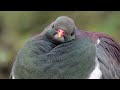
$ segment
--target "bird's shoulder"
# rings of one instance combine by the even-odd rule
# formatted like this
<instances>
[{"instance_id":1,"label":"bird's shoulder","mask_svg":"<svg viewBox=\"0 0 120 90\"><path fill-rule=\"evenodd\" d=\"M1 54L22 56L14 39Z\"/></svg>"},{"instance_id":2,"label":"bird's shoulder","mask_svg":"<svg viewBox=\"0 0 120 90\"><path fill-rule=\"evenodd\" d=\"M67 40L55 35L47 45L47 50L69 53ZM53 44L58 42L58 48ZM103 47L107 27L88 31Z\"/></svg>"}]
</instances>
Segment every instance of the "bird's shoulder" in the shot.
<instances>
[{"instance_id":1,"label":"bird's shoulder","mask_svg":"<svg viewBox=\"0 0 120 90\"><path fill-rule=\"evenodd\" d=\"M96 35L99 41L98 45L98 49L100 47L105 48L103 49L113 57L111 58L113 58L119 61L120 63L120 47L119 43L110 36L108 34L102 33L96 33Z\"/></svg>"},{"instance_id":2,"label":"bird's shoulder","mask_svg":"<svg viewBox=\"0 0 120 90\"><path fill-rule=\"evenodd\" d=\"M120 63L120 45L119 44L116 40L112 39L114 38L109 35L105 33L100 33L92 32L94 33L90 33L90 36L95 44L96 44L97 47L95 48L100 49L102 48L104 52L106 52L107 55L110 55L109 58L111 57L112 58L119 61Z\"/></svg>"},{"instance_id":3,"label":"bird's shoulder","mask_svg":"<svg viewBox=\"0 0 120 90\"><path fill-rule=\"evenodd\" d=\"M104 33L96 33L93 35L97 38L96 43L96 48L97 52L96 52L98 60L100 64L100 68L102 72L103 76L103 78L111 78L115 79L120 78L119 74L120 76L120 45L116 42L118 41L116 41L110 36Z\"/></svg>"},{"instance_id":4,"label":"bird's shoulder","mask_svg":"<svg viewBox=\"0 0 120 90\"><path fill-rule=\"evenodd\" d=\"M115 40L109 35L105 33L90 32L86 32L88 35L92 40L96 46L96 55L98 56L96 56L100 64L100 69L102 72L102 78L107 78L105 79L110 78L115 79L120 78L120 47L119 43Z\"/></svg>"}]
</instances>

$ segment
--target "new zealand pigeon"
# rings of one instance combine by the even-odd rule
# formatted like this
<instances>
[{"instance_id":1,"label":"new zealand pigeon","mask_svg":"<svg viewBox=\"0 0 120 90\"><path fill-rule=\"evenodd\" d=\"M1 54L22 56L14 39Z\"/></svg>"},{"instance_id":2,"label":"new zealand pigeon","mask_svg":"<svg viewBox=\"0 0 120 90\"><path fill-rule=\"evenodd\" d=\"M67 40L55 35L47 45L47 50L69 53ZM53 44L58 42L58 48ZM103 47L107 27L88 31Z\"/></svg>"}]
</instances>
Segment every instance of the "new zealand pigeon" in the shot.
<instances>
[{"instance_id":1,"label":"new zealand pigeon","mask_svg":"<svg viewBox=\"0 0 120 90\"><path fill-rule=\"evenodd\" d=\"M10 78L15 79L119 79L120 77L120 46L109 36L103 33L87 32L88 31L79 30L75 25L74 21L70 18L66 16L60 16L52 23L46 28L43 31L43 32L27 41L23 48L20 50L13 65L13 67L11 71Z\"/></svg>"}]
</instances>

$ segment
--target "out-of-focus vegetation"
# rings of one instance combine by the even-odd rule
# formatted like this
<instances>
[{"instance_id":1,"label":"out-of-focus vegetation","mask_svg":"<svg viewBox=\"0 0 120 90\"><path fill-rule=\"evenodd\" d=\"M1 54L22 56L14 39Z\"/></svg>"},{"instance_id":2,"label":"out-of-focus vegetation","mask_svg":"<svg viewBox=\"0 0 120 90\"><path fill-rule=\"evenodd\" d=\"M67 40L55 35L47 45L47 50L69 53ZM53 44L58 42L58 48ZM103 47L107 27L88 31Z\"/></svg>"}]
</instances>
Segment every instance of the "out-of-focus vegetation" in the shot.
<instances>
[{"instance_id":1,"label":"out-of-focus vegetation","mask_svg":"<svg viewBox=\"0 0 120 90\"><path fill-rule=\"evenodd\" d=\"M1 79L8 78L9 78L9 74L14 60L19 50L25 43L28 39L37 34L41 32L44 28L58 17L61 16L68 16L72 18L75 22L77 27L83 30L93 31L98 32L105 32L113 37L116 41L120 42L120 12L116 11L76 11L36 11L1 11L0 14L0 77Z\"/></svg>"}]
</instances>

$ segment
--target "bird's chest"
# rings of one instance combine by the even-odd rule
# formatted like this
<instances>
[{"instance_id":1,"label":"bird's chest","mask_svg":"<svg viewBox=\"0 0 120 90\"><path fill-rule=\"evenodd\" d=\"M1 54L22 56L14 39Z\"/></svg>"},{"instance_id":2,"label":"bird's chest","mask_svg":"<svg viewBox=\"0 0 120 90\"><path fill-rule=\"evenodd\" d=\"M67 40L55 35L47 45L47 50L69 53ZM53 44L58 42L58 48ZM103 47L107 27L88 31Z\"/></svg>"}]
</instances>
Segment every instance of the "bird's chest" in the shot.
<instances>
[{"instance_id":1,"label":"bird's chest","mask_svg":"<svg viewBox=\"0 0 120 90\"><path fill-rule=\"evenodd\" d=\"M96 52L95 48L91 41L87 38L86 38L82 40L77 40L61 44L52 49L49 53L45 54L44 57L40 57L45 59L43 60L42 61L42 65L45 72L48 73L48 72L52 74L53 74L53 76L57 77L58 78L87 78L90 73L91 73L94 68L95 64L95 60ZM41 64L41 59L40 62ZM54 71L54 74L53 73Z\"/></svg>"}]
</instances>

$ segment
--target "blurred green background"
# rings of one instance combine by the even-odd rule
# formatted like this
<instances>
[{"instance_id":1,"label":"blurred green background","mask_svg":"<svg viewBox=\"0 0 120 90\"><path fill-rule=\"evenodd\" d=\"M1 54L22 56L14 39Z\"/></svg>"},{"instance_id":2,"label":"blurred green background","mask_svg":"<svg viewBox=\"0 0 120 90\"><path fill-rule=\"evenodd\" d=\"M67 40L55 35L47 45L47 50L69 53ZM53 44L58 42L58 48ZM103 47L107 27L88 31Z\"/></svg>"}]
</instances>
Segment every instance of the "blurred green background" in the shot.
<instances>
[{"instance_id":1,"label":"blurred green background","mask_svg":"<svg viewBox=\"0 0 120 90\"><path fill-rule=\"evenodd\" d=\"M0 79L5 79L9 78L9 74L11 70L12 65L19 50L25 43L28 39L35 35L39 33L48 25L58 17L61 16L68 16L72 18L75 22L77 27L84 30L91 31L100 32L104 32L112 36L116 41L120 42L120 12L118 11L0 11Z\"/></svg>"}]
</instances>

